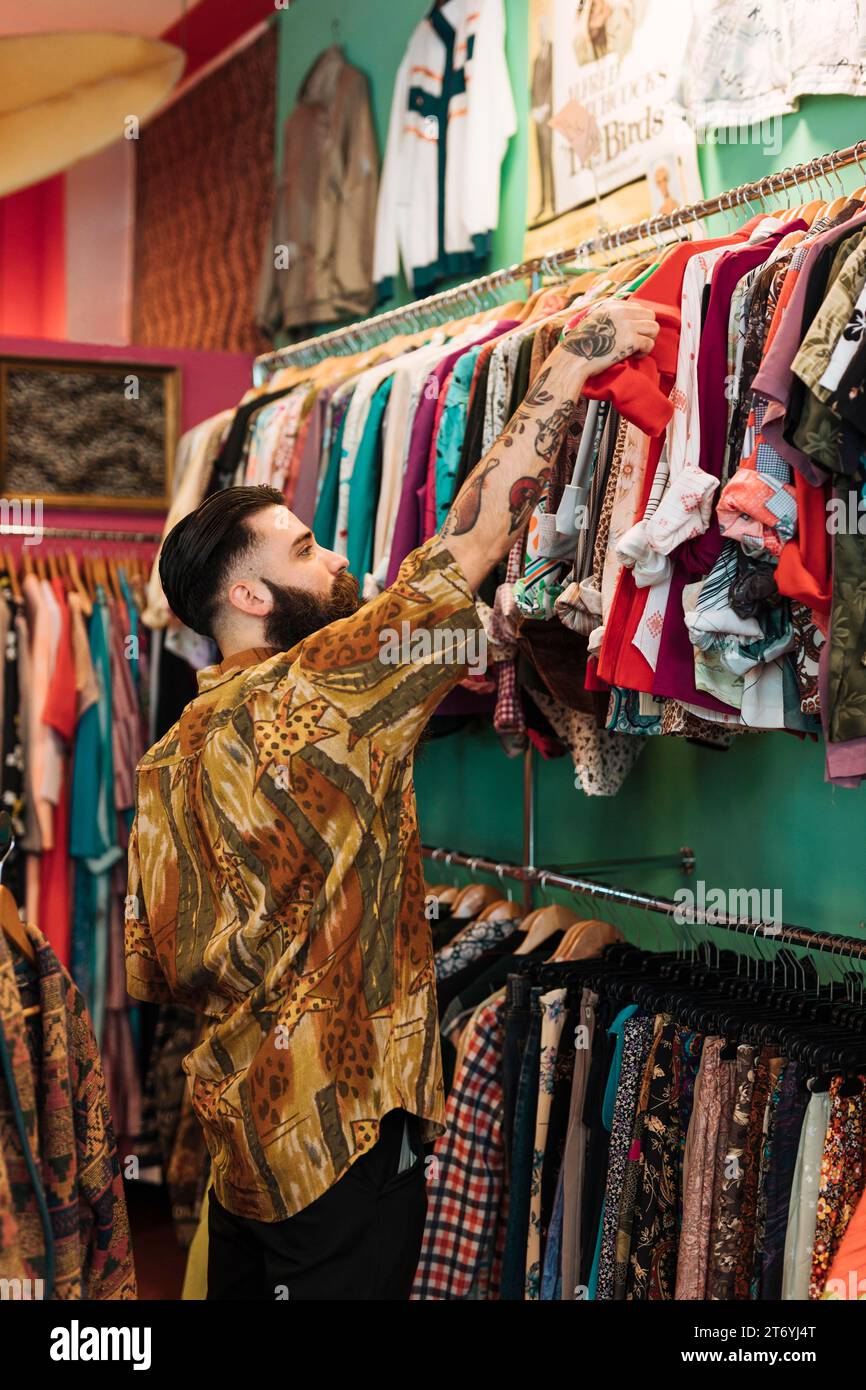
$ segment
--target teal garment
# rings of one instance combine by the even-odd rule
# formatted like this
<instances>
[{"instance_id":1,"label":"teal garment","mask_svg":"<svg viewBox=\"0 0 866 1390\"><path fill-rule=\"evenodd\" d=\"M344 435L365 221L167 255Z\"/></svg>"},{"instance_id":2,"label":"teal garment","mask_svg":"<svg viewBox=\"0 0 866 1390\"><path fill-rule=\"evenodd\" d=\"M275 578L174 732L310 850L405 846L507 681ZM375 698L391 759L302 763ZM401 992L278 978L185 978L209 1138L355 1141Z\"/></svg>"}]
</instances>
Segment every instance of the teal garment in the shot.
<instances>
[{"instance_id":1,"label":"teal garment","mask_svg":"<svg viewBox=\"0 0 866 1390\"><path fill-rule=\"evenodd\" d=\"M456 480L465 433L471 385L476 363L483 344L479 343L463 353L454 366L439 424L436 445L435 485L436 489L436 521L437 529L443 524L454 497Z\"/></svg>"},{"instance_id":2,"label":"teal garment","mask_svg":"<svg viewBox=\"0 0 866 1390\"><path fill-rule=\"evenodd\" d=\"M337 522L340 466L343 452L342 448L346 415L351 397L347 395L343 401L335 408L332 439L326 472L319 495L314 515L313 530L315 538L318 544L328 549L333 549Z\"/></svg>"},{"instance_id":3,"label":"teal garment","mask_svg":"<svg viewBox=\"0 0 866 1390\"><path fill-rule=\"evenodd\" d=\"M80 718L75 741L70 818L70 854L76 861L73 915L72 973L90 1009L97 1042L101 1042L107 984L110 891L111 869L123 855L117 837L112 739L109 611L104 590L97 585L97 598L89 625L90 652L100 697Z\"/></svg>"},{"instance_id":4,"label":"teal garment","mask_svg":"<svg viewBox=\"0 0 866 1390\"><path fill-rule=\"evenodd\" d=\"M123 569L119 567L118 574L122 594L129 618L131 643L128 658L130 662L131 672L136 691L139 690L140 680L139 642L140 624L139 614L132 594L129 588Z\"/></svg>"},{"instance_id":5,"label":"teal garment","mask_svg":"<svg viewBox=\"0 0 866 1390\"><path fill-rule=\"evenodd\" d=\"M624 1048L624 1027L626 1022L638 1012L638 1005L629 1005L619 1012L609 1027L608 1034L616 1038L614 1053L612 1059L602 1106L602 1122L609 1133L612 1129L615 1102L618 1087ZM588 1287L587 1300L596 1300L597 1290L602 1233L604 1224L604 1200L600 1216L594 1257Z\"/></svg>"},{"instance_id":6,"label":"teal garment","mask_svg":"<svg viewBox=\"0 0 866 1390\"><path fill-rule=\"evenodd\" d=\"M350 571L362 583L364 575L372 569L375 522L380 489L382 454L382 422L394 379L390 374L374 392L356 456L350 483L349 492L347 553Z\"/></svg>"}]
</instances>

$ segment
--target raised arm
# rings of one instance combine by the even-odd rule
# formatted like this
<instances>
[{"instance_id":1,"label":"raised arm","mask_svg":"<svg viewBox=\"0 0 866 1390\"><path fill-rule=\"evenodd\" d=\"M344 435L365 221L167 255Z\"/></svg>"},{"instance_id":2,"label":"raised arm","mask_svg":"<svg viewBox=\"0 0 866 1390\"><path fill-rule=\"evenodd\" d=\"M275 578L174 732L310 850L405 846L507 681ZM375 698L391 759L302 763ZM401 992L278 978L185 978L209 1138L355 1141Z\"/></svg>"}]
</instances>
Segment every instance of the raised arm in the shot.
<instances>
[{"instance_id":1,"label":"raised arm","mask_svg":"<svg viewBox=\"0 0 866 1390\"><path fill-rule=\"evenodd\" d=\"M659 327L651 309L637 301L606 300L596 305L553 351L534 380L528 395L491 448L464 482L440 530L473 591L509 551L516 535L528 522L547 481L586 380L631 355L651 352Z\"/></svg>"}]
</instances>

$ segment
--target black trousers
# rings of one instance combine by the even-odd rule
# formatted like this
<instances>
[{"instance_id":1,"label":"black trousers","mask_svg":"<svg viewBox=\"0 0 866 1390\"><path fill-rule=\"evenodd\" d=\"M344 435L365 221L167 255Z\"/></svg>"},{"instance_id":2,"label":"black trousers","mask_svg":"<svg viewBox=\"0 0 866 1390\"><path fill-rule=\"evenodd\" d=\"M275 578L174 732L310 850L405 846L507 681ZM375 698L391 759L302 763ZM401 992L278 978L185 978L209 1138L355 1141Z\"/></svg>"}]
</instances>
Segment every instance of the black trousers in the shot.
<instances>
[{"instance_id":1,"label":"black trousers","mask_svg":"<svg viewBox=\"0 0 866 1390\"><path fill-rule=\"evenodd\" d=\"M328 1191L294 1216L274 1223L235 1216L224 1209L210 1190L209 1198L208 1300L408 1300L420 1252L427 1205L424 1158L418 1118L394 1109L381 1119L379 1141L350 1167ZM398 1173L405 1118L416 1160L405 1171Z\"/></svg>"}]
</instances>

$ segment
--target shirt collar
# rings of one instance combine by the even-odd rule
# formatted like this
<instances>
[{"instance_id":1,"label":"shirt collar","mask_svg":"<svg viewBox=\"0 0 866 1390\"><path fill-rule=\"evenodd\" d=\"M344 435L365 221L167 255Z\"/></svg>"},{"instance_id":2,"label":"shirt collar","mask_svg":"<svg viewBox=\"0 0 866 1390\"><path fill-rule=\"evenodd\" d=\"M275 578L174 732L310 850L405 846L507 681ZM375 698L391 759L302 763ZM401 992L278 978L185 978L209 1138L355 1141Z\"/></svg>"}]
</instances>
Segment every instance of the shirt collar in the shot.
<instances>
[{"instance_id":1,"label":"shirt collar","mask_svg":"<svg viewBox=\"0 0 866 1390\"><path fill-rule=\"evenodd\" d=\"M201 669L197 674L198 690L200 694L213 688L229 678L238 671L265 662L279 651L279 647L262 646L253 647L231 654L220 663Z\"/></svg>"}]
</instances>

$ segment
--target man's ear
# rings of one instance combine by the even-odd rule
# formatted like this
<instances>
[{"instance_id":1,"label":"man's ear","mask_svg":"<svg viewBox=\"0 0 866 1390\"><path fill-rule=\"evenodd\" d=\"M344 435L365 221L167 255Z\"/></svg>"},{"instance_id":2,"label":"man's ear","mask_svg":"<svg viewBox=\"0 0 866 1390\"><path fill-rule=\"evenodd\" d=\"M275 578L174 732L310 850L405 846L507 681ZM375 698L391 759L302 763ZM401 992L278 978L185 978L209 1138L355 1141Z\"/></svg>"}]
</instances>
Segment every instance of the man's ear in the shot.
<instances>
[{"instance_id":1,"label":"man's ear","mask_svg":"<svg viewBox=\"0 0 866 1390\"><path fill-rule=\"evenodd\" d=\"M237 579L228 586L226 597L228 603L237 611L255 618L264 618L269 614L273 606L273 598L267 587L258 581L242 579Z\"/></svg>"}]
</instances>

